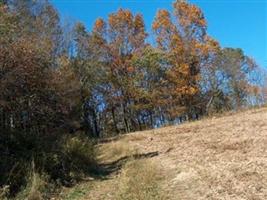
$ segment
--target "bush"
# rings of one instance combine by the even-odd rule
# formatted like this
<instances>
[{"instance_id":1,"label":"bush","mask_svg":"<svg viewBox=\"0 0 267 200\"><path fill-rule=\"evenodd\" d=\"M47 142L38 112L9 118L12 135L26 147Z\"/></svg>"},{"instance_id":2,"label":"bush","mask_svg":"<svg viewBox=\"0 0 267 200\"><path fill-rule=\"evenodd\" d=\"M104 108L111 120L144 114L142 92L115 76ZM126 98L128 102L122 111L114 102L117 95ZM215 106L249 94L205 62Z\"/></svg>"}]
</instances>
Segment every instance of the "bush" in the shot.
<instances>
[{"instance_id":1,"label":"bush","mask_svg":"<svg viewBox=\"0 0 267 200\"><path fill-rule=\"evenodd\" d=\"M71 178L78 178L85 173L91 172L91 171L95 169L96 165L96 155L93 141L89 140L86 136L82 134L77 134L79 135L65 137L63 140L63 152L65 156L65 160L68 162L68 166Z\"/></svg>"},{"instance_id":2,"label":"bush","mask_svg":"<svg viewBox=\"0 0 267 200\"><path fill-rule=\"evenodd\" d=\"M45 174L47 182L53 183L54 186L58 186L62 185L69 186L78 180L84 175L90 173L95 166L95 157L94 144L85 135L79 134L75 135L61 136L61 134L42 135L20 133L18 132L14 132L5 137L4 143L0 141L0 150L6 150L0 157L1 160L0 165L0 196L2 200L6 196L13 197L18 193L29 194L29 188L37 188L36 183L41 182L39 176Z\"/></svg>"}]
</instances>

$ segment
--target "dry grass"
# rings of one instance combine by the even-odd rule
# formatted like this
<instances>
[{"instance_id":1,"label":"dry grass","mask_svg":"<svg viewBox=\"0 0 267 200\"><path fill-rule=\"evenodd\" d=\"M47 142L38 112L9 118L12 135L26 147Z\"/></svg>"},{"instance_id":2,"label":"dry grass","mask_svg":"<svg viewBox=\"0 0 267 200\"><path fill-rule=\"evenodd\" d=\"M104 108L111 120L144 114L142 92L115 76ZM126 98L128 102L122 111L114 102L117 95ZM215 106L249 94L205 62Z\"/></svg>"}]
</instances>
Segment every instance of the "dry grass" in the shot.
<instances>
[{"instance_id":1,"label":"dry grass","mask_svg":"<svg viewBox=\"0 0 267 200\"><path fill-rule=\"evenodd\" d=\"M90 182L86 182L88 183L83 183L76 186L72 188L64 188L61 193L60 197L57 199L66 200L75 200L84 199L88 194L92 188L92 183ZM54 199L56 200L56 198Z\"/></svg>"},{"instance_id":2,"label":"dry grass","mask_svg":"<svg viewBox=\"0 0 267 200\"><path fill-rule=\"evenodd\" d=\"M126 157L130 157L133 155L138 153L138 149L134 146L129 145L128 143L120 140L121 141L113 141L109 143L104 144L99 146L98 149L99 154L98 159L100 163L104 161L105 162L110 161L115 161L121 158Z\"/></svg>"},{"instance_id":3,"label":"dry grass","mask_svg":"<svg viewBox=\"0 0 267 200\"><path fill-rule=\"evenodd\" d=\"M160 185L162 178L160 175L160 170L158 166L150 160L133 160L126 164L122 170L119 179L118 191L115 198L118 200L162 200L166 198L164 198L162 189Z\"/></svg>"},{"instance_id":4,"label":"dry grass","mask_svg":"<svg viewBox=\"0 0 267 200\"><path fill-rule=\"evenodd\" d=\"M24 199L31 200L41 200L45 198L45 193L48 191L45 191L48 184L47 180L47 176L38 174L39 173L33 172L28 177L27 185L16 197L15 199L18 200L26 200Z\"/></svg>"},{"instance_id":5,"label":"dry grass","mask_svg":"<svg viewBox=\"0 0 267 200\"><path fill-rule=\"evenodd\" d=\"M146 149L146 151L157 150L161 152L160 156L156 158L164 165L165 172L171 174L165 180L165 191L172 194L171 199L229 199L259 199L263 200L267 199L267 108L262 108L236 113L222 117L215 117L191 123L160 129L145 133L148 137L143 141L139 141L139 145L141 149ZM147 140L152 137L154 140ZM167 151L171 146L171 151Z\"/></svg>"},{"instance_id":6,"label":"dry grass","mask_svg":"<svg viewBox=\"0 0 267 200\"><path fill-rule=\"evenodd\" d=\"M227 114L226 116L207 118L203 120L184 124L177 126L171 126L153 130L134 133L126 135L113 142L103 144L99 146L101 154L100 159L103 163L117 160L124 156L134 155L137 150L139 154L144 154L157 151L159 155L152 158L145 158L142 160L132 161L123 167L121 173L112 175L108 179L95 181L92 188L86 196L80 199L101 200L126 199L145 199L146 190L151 191L147 199L152 199L153 195L170 200L267 200L267 107L263 108L249 110L242 112ZM160 175L163 179L153 178L158 176L160 170ZM152 187L154 189L143 189ZM161 193L166 196L161 197Z\"/></svg>"}]
</instances>

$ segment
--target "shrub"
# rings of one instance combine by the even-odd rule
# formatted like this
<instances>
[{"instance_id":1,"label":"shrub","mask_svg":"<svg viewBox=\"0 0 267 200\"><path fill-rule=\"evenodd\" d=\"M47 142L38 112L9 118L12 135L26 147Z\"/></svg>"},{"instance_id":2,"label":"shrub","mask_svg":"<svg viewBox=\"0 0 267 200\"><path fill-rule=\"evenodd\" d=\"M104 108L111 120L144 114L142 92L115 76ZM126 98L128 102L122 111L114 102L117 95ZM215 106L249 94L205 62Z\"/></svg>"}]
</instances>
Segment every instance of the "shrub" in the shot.
<instances>
[{"instance_id":1,"label":"shrub","mask_svg":"<svg viewBox=\"0 0 267 200\"><path fill-rule=\"evenodd\" d=\"M6 137L5 143L0 143L0 150L2 149L8 151L1 154L0 171L0 196L2 200L5 197L14 197L17 193L30 194L29 188L37 188L36 184L41 181L38 175L46 174L46 180L56 186L64 185L69 186L86 174L90 173L95 166L95 157L94 144L86 136L81 134L62 136L62 134L40 135L14 132ZM52 185L45 185L45 187L49 187ZM34 163L34 167L32 167L32 163Z\"/></svg>"},{"instance_id":2,"label":"shrub","mask_svg":"<svg viewBox=\"0 0 267 200\"><path fill-rule=\"evenodd\" d=\"M94 142L89 139L89 138L82 134L77 134L79 135L72 136L68 136L63 139L63 152L68 165L70 176L74 178L78 178L85 173L87 173L95 169L96 165L96 155L94 146Z\"/></svg>"}]
</instances>

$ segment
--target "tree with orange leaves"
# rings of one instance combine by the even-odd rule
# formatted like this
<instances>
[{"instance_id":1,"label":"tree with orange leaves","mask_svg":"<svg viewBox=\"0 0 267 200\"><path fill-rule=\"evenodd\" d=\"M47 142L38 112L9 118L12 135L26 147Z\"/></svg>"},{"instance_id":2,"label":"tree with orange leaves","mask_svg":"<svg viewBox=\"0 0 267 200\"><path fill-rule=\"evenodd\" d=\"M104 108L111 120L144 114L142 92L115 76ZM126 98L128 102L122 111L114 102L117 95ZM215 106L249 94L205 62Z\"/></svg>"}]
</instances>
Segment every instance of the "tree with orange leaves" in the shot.
<instances>
[{"instance_id":1,"label":"tree with orange leaves","mask_svg":"<svg viewBox=\"0 0 267 200\"><path fill-rule=\"evenodd\" d=\"M117 132L121 130L128 132L132 130L136 129L137 123L135 117L135 113L133 109L134 100L138 93L137 87L135 87L139 76L136 67L132 63L133 56L140 54L142 49L145 47L145 40L146 36L143 18L140 14L134 15L128 10L120 9L115 13L110 14L107 23L102 19L97 19L92 32L92 40L96 48L95 53L97 54L103 65L106 73L106 84L105 88L106 104L106 109L112 113L112 120L114 124L114 128Z\"/></svg>"},{"instance_id":2,"label":"tree with orange leaves","mask_svg":"<svg viewBox=\"0 0 267 200\"><path fill-rule=\"evenodd\" d=\"M169 96L167 102L171 105L169 114L170 113L171 119L183 111L191 118L198 114L199 110L197 99L199 98L200 92L200 88L199 81L201 78L200 72L202 67L204 66L207 59L217 47L217 43L209 37L206 32L207 27L204 16L201 10L196 6L183 1L177 1L173 3L174 13L173 17L167 10L159 10L153 24L153 29L156 35L158 46L160 49L164 50L168 58L167 80L169 83L165 91Z\"/></svg>"}]
</instances>

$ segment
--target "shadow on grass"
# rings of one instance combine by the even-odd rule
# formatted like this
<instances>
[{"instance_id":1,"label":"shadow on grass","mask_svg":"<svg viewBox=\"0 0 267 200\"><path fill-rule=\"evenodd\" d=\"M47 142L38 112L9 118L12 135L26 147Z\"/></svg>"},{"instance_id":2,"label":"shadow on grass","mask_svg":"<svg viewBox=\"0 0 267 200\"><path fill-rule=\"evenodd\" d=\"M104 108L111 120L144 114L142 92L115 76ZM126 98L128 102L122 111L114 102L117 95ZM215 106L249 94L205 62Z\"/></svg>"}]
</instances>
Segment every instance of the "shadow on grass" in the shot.
<instances>
[{"instance_id":1,"label":"shadow on grass","mask_svg":"<svg viewBox=\"0 0 267 200\"><path fill-rule=\"evenodd\" d=\"M102 138L98 140L98 144L103 144L117 141L121 139L127 135L125 134L121 135L105 138Z\"/></svg>"},{"instance_id":2,"label":"shadow on grass","mask_svg":"<svg viewBox=\"0 0 267 200\"><path fill-rule=\"evenodd\" d=\"M153 152L146 153L142 154L136 154L128 156L125 156L115 161L108 163L98 165L96 169L93 172L94 178L99 179L109 179L109 175L110 175L114 173L118 173L126 162L132 159L138 160L140 159L151 158L159 155L159 151L155 151Z\"/></svg>"}]
</instances>

